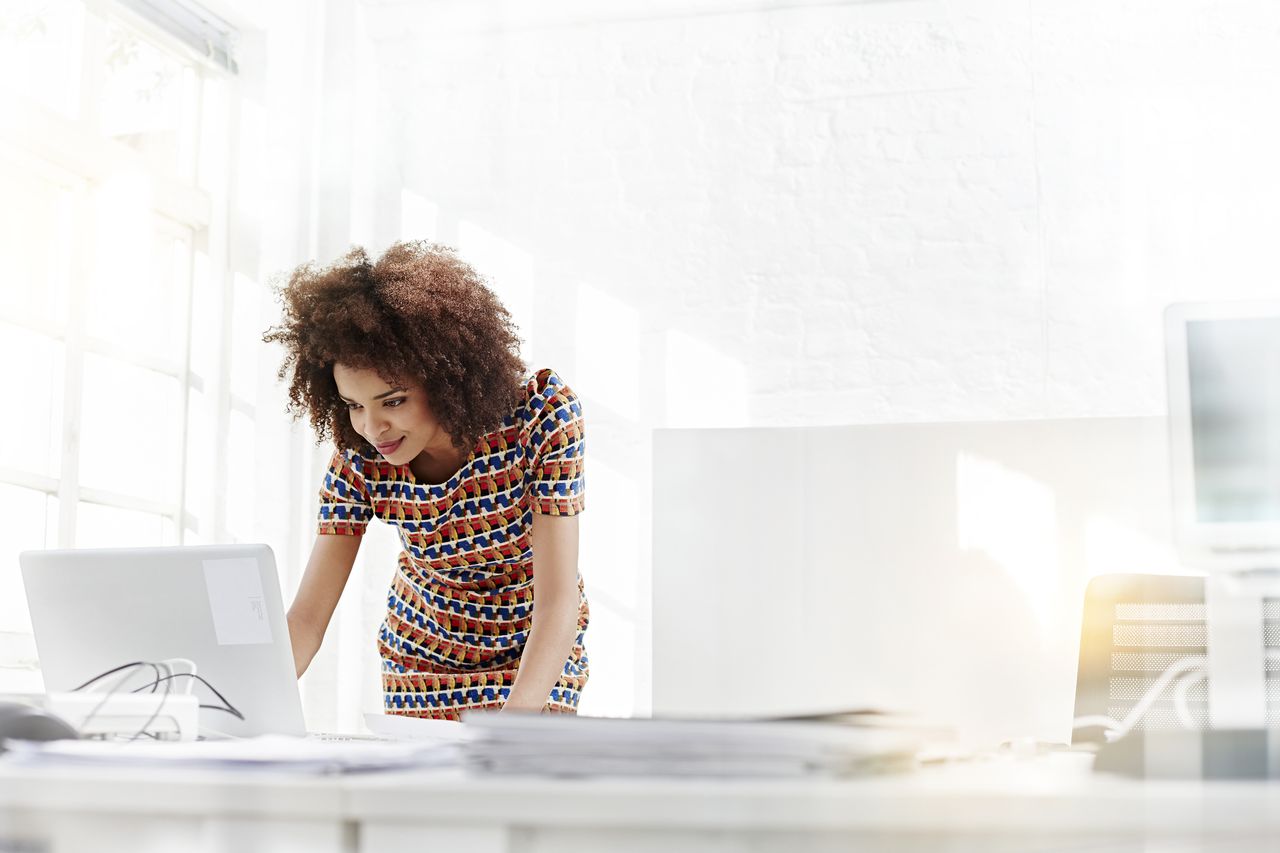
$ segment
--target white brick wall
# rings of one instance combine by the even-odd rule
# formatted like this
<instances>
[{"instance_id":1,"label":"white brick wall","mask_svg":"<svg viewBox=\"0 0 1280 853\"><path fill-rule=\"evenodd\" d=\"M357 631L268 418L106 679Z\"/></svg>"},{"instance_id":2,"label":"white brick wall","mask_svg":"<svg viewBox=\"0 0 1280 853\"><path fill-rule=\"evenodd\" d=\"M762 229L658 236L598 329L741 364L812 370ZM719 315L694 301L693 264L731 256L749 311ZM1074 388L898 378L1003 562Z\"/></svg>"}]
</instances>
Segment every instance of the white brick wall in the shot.
<instances>
[{"instance_id":1,"label":"white brick wall","mask_svg":"<svg viewBox=\"0 0 1280 853\"><path fill-rule=\"evenodd\" d=\"M384 2L362 6L377 54L377 89L365 127L390 163L381 169L377 240L422 235L457 244L496 279L521 281L529 360L558 368L587 400L592 458L607 474L593 483L584 567L597 606L596 711L645 708L647 691L650 429L660 426L816 424L1160 413L1163 407L1160 311L1169 300L1257 295L1276 289L1280 172L1280 5L1267 0L1151 2L1137 0L778 3L613 4L605 11L567 0L537 5ZM436 208L435 234L400 233L401 185ZM468 253L468 232L493 237Z\"/></svg>"}]
</instances>

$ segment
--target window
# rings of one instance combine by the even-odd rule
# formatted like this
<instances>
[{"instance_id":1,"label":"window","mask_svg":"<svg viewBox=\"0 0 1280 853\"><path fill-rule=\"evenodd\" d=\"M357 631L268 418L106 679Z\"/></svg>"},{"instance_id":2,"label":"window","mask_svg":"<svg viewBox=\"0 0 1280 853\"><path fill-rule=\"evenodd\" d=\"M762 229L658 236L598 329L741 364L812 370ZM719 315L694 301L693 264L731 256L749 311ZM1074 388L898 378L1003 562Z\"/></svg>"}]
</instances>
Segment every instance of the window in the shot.
<instances>
[{"instance_id":1,"label":"window","mask_svg":"<svg viewBox=\"0 0 1280 853\"><path fill-rule=\"evenodd\" d=\"M33 672L33 651L16 554L30 548L161 545L226 538L225 512L216 498L231 423L254 414L253 402L232 398L225 333L235 306L224 261L212 247L226 246L226 172L230 78L116 6L72 0L10 1L0 7L0 108L16 119L0 131L0 265L0 351L9 399L0 446L0 508L7 533L0 549L0 689L22 689Z\"/></svg>"}]
</instances>

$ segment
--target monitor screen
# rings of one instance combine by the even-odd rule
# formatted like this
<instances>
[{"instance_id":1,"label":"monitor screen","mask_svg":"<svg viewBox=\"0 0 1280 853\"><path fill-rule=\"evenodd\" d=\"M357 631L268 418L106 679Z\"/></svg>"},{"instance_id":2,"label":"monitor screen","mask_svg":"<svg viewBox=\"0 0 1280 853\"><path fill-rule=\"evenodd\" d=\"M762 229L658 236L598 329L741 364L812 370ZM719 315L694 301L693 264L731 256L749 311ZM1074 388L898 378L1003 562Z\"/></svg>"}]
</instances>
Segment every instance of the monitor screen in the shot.
<instances>
[{"instance_id":1,"label":"monitor screen","mask_svg":"<svg viewBox=\"0 0 1280 853\"><path fill-rule=\"evenodd\" d=\"M1186 333L1196 520L1202 523L1280 522L1280 316L1187 321Z\"/></svg>"}]
</instances>

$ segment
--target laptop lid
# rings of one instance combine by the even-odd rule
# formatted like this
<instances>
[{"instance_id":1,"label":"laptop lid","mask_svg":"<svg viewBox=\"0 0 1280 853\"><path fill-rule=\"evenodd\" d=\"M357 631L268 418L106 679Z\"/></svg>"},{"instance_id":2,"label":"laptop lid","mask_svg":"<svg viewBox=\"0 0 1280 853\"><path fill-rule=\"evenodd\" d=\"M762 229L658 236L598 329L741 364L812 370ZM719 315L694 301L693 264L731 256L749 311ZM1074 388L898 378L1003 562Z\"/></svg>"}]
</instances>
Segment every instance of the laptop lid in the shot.
<instances>
[{"instance_id":1,"label":"laptop lid","mask_svg":"<svg viewBox=\"0 0 1280 853\"><path fill-rule=\"evenodd\" d=\"M18 555L46 692L71 691L98 675L131 662L184 658L196 663L197 671L244 719L220 709L225 703L206 685L197 681L192 689L200 702L201 733L247 736L269 733L304 735L305 729L290 642L273 555L267 545L219 545L190 547L29 551ZM95 686L104 691L121 681L121 690L148 689L155 676L148 666L102 678ZM174 689L185 690L187 678L181 676L173 681Z\"/></svg>"}]
</instances>

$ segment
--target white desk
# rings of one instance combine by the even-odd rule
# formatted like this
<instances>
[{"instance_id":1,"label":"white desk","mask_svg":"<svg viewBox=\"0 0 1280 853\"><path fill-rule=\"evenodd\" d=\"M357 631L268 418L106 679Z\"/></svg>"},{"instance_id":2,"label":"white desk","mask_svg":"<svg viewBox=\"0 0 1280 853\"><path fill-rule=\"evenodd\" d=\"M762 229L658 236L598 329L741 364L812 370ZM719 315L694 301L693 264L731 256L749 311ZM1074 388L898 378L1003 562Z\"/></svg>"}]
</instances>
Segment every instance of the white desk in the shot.
<instances>
[{"instance_id":1,"label":"white desk","mask_svg":"<svg viewBox=\"0 0 1280 853\"><path fill-rule=\"evenodd\" d=\"M1280 835L1280 783L1143 783L1092 775L1080 756L1057 756L1045 761L1006 761L928 770L913 775L830 782L587 779L561 780L476 777L453 771L318 778L275 775L138 771L30 770L0 765L0 850L31 853L83 851L320 851L465 850L469 853L562 853L566 850L675 853L866 850L1027 851L1273 850Z\"/></svg>"},{"instance_id":2,"label":"white desk","mask_svg":"<svg viewBox=\"0 0 1280 853\"><path fill-rule=\"evenodd\" d=\"M273 851L305 853L354 850L356 828L345 810L346 796L339 779L277 774L228 774L212 772L90 768L19 768L0 763L0 851L19 853L165 853L219 851Z\"/></svg>"}]
</instances>

